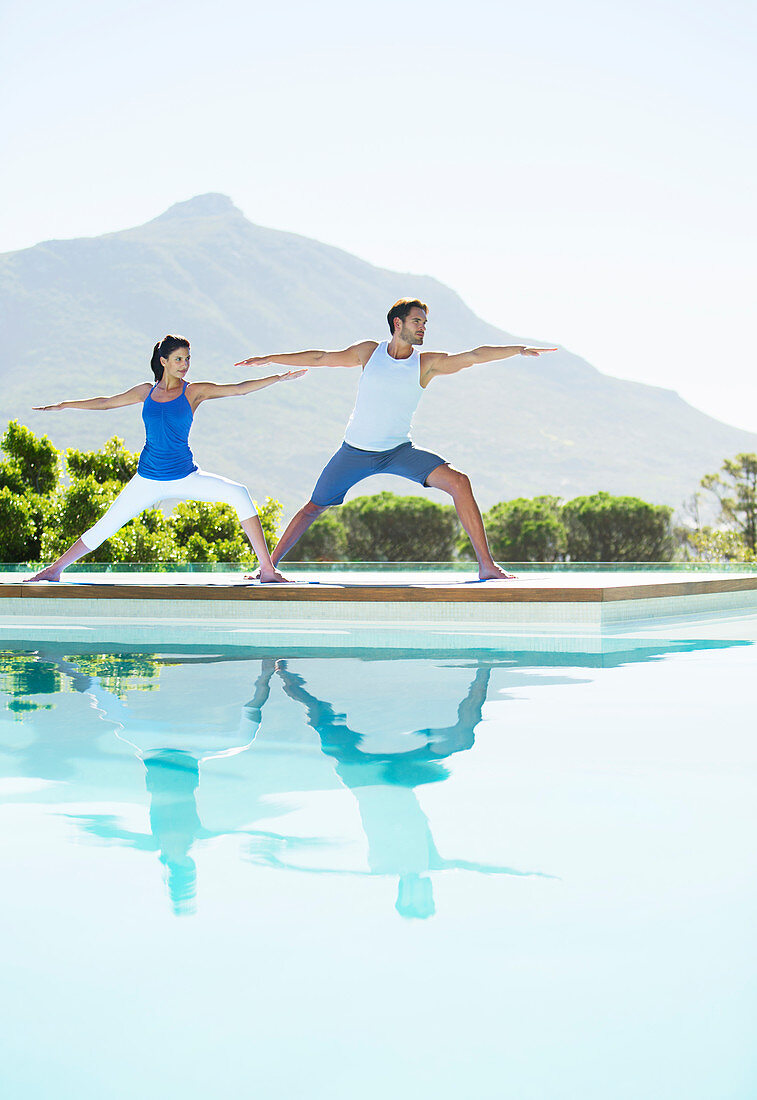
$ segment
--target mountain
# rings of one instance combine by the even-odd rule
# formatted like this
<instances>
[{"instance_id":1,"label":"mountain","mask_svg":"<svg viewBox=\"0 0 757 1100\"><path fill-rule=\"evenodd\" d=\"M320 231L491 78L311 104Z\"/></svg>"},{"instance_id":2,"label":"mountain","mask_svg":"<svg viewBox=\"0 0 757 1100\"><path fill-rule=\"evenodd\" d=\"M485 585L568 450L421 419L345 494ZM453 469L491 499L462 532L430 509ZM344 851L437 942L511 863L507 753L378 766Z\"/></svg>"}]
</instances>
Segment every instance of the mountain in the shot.
<instances>
[{"instance_id":1,"label":"mountain","mask_svg":"<svg viewBox=\"0 0 757 1100\"><path fill-rule=\"evenodd\" d=\"M149 378L151 346L166 332L184 333L192 342L192 378L230 381L246 376L232 365L237 359L266 352L342 346L366 338L385 339L387 309L399 296L412 295L430 303L427 347L457 350L478 345L525 342L478 319L454 292L433 278L382 270L341 250L304 237L254 225L223 195L209 194L178 204L143 226L94 238L48 242L0 257L0 363L6 420L15 417L59 446L95 447L117 433L136 451L144 438L138 408L106 412L32 413L31 405L121 391ZM470 474L483 507L514 496L553 493L566 498L600 489L678 506L726 456L757 449L757 436L720 423L687 404L675 392L607 377L579 357L562 349L540 360L518 358L434 381L422 400L413 434L418 444L437 451ZM358 382L357 370L313 370L304 378L243 398L206 403L199 411L191 440L200 466L246 482L255 497L278 496L288 512L306 499L324 462L339 445ZM390 487L401 494L415 490L410 482L381 477L357 487L357 494Z\"/></svg>"}]
</instances>

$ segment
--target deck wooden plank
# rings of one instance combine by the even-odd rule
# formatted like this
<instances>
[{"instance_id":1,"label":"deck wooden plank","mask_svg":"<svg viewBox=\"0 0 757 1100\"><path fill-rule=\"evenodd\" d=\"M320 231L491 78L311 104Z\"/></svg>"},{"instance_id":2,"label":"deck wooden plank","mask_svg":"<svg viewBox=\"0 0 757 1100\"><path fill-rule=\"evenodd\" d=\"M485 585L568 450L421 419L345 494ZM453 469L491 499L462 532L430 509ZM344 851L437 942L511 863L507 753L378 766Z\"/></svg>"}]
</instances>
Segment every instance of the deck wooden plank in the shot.
<instances>
[{"instance_id":1,"label":"deck wooden plank","mask_svg":"<svg viewBox=\"0 0 757 1100\"><path fill-rule=\"evenodd\" d=\"M147 581L127 582L114 580L28 584L0 583L0 599L93 600L165 601L170 599L193 601L240 601L280 603L298 602L369 603L591 603L692 596L714 593L757 591L757 575L699 578L686 577L658 580L649 575L629 580L627 574L615 580L605 577L592 583L588 576L585 582L569 584L561 583L558 576L534 583L523 582L396 583L342 583L328 582L263 585L238 581L211 583L173 581L158 583Z\"/></svg>"}]
</instances>

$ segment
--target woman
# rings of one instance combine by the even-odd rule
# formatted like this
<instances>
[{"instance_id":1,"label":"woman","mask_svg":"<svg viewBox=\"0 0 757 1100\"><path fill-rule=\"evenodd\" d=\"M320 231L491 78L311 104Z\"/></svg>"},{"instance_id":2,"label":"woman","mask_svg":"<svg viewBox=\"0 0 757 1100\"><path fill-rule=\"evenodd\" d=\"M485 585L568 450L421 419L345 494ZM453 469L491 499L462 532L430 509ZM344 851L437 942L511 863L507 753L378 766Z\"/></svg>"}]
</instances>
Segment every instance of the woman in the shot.
<instances>
[{"instance_id":1,"label":"woman","mask_svg":"<svg viewBox=\"0 0 757 1100\"><path fill-rule=\"evenodd\" d=\"M234 507L260 564L260 581L277 582L286 580L273 567L256 508L246 487L222 477L198 470L189 447L188 438L196 408L205 400L247 394L279 382L302 376L307 371L298 370L223 386L209 382L187 383L185 379L190 363L190 344L184 337L168 335L154 347L151 363L155 385L145 382L115 396L63 402L35 408L35 412L72 409L110 409L141 403L147 439L139 458L138 471L98 522L81 536L58 560L32 577L31 581L58 581L64 569L97 547L135 516L165 499L179 499L227 503Z\"/></svg>"}]
</instances>

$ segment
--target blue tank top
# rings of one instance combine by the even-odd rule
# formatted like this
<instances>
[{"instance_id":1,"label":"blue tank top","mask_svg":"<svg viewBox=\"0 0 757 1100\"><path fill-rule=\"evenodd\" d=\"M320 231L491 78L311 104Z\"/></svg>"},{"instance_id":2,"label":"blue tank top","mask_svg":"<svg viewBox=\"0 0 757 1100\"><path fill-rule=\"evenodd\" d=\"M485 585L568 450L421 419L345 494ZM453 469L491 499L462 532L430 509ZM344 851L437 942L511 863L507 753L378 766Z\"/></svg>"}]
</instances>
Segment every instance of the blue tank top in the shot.
<instances>
[{"instance_id":1,"label":"blue tank top","mask_svg":"<svg viewBox=\"0 0 757 1100\"><path fill-rule=\"evenodd\" d=\"M154 386L143 403L142 414L146 435L146 442L140 455L137 472L143 477L154 480L167 481L182 478L198 469L188 443L188 439L193 420L193 412L185 392L188 383L184 382L182 392L178 397L166 402L155 402L152 397Z\"/></svg>"}]
</instances>

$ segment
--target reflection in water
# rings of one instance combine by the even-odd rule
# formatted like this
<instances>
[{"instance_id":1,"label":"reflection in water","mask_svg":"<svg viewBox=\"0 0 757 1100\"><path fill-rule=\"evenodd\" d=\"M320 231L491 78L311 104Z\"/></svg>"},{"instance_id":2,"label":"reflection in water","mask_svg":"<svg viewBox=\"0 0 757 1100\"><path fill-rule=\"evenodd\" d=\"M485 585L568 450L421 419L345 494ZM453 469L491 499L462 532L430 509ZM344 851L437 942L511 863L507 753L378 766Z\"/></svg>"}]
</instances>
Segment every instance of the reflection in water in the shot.
<instances>
[{"instance_id":1,"label":"reflection in water","mask_svg":"<svg viewBox=\"0 0 757 1100\"><path fill-rule=\"evenodd\" d=\"M361 734L347 725L345 715L337 714L332 705L311 695L302 676L290 671L286 662L280 662L279 671L287 695L305 708L308 722L318 735L323 752L336 761L336 774L357 800L361 822L368 844L368 861L371 874L398 876L397 910L404 917L427 918L435 912L431 872L451 868L494 873L519 874L508 868L445 859L438 853L428 820L417 799L415 787L444 780L449 773L439 761L453 754L474 747L474 729L481 722L492 666L479 664L466 696L459 704L456 722L449 726L408 731L391 752L381 745L382 736Z\"/></svg>"},{"instance_id":2,"label":"reflection in water","mask_svg":"<svg viewBox=\"0 0 757 1100\"><path fill-rule=\"evenodd\" d=\"M146 786L150 796L150 834L138 833L121 828L112 817L100 815L78 819L89 834L114 842L122 842L139 849L157 851L166 873L166 882L174 912L178 915L193 913L195 909L196 887L196 864L190 853L195 842L216 835L202 826L197 806L197 792L200 781L200 763L210 759L234 755L251 747L260 725L262 709L270 693L270 681L276 666L272 660L264 661L251 699L243 705L236 734L226 738L231 744L199 754L178 747L142 748L138 742L149 744L173 734L153 717L147 721L133 718L128 708L114 693L107 691L94 679L78 684L77 690L89 694L103 719L113 725L116 736L131 746L143 762L146 773ZM183 732L180 728L176 733L180 742ZM174 668L180 662L173 659Z\"/></svg>"},{"instance_id":3,"label":"reflection in water","mask_svg":"<svg viewBox=\"0 0 757 1100\"><path fill-rule=\"evenodd\" d=\"M196 865L189 852L202 830L196 802L196 791L199 784L199 762L188 753L176 749L157 752L144 758L147 788L151 795L150 814L151 833L160 851L160 859L167 871L167 884L175 913L193 912L196 889Z\"/></svg>"},{"instance_id":4,"label":"reflection in water","mask_svg":"<svg viewBox=\"0 0 757 1100\"><path fill-rule=\"evenodd\" d=\"M47 645L34 651L0 653L0 679L9 697L0 739L1 774L56 780L37 800L80 804L86 811L66 815L87 835L156 855L163 867L171 904L177 915L195 912L197 887L196 846L217 837L243 836L248 860L268 868L320 875L386 876L397 880L396 909L402 917L424 919L434 914L433 875L450 869L488 874L543 874L473 860L445 859L437 849L430 822L419 801L418 789L447 779L455 755L475 751L475 737L495 676L499 702L515 687L586 683L575 668L596 662L551 655L462 654L428 658L383 652L345 658L344 652L275 657L243 649L211 653L76 653ZM261 826L295 808L300 794L341 790L354 799L367 850L367 869L316 858L329 848L316 823L309 821L307 835L296 836ZM133 763L140 761L150 806L145 828L132 827L112 814L86 812L87 803L141 804ZM670 652L741 643L697 642L644 644L636 659L656 659ZM569 674L555 675L556 663L574 666ZM200 775L212 761L216 762L204 787Z\"/></svg>"}]
</instances>

